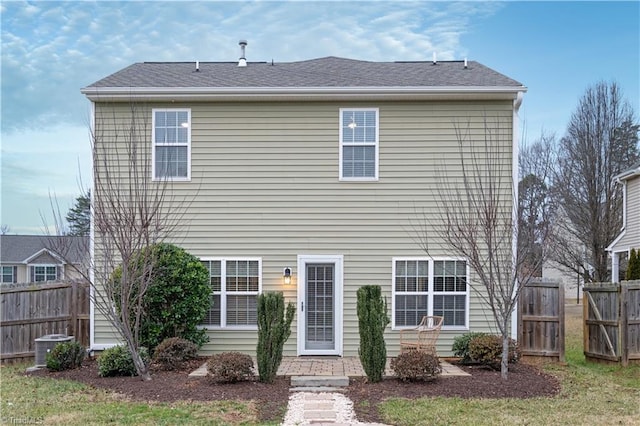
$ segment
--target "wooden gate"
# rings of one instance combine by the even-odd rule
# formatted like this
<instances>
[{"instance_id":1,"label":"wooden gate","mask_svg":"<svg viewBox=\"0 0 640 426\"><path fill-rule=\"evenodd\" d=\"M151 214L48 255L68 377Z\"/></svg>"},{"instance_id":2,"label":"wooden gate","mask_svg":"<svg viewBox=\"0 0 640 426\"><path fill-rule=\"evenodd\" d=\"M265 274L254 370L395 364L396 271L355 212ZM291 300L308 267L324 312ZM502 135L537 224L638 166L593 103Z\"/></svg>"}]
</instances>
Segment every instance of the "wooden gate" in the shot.
<instances>
[{"instance_id":1,"label":"wooden gate","mask_svg":"<svg viewBox=\"0 0 640 426\"><path fill-rule=\"evenodd\" d=\"M618 283L594 283L585 285L583 294L584 302L584 353L587 360L596 361L602 360L612 362L618 362L625 366L631 362L635 363L640 362L640 280Z\"/></svg>"},{"instance_id":2,"label":"wooden gate","mask_svg":"<svg viewBox=\"0 0 640 426\"><path fill-rule=\"evenodd\" d=\"M532 281L521 289L518 305L518 342L524 358L537 358L542 357L564 363L565 355L564 289L561 283L553 281Z\"/></svg>"}]
</instances>

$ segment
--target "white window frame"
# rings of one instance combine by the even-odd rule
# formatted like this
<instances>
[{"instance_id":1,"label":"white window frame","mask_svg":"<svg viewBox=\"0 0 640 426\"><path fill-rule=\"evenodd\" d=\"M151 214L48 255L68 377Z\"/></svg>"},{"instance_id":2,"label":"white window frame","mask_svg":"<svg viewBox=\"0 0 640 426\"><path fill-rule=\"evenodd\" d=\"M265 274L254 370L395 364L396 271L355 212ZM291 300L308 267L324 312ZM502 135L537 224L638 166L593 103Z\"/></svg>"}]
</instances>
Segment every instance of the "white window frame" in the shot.
<instances>
[{"instance_id":1,"label":"white window frame","mask_svg":"<svg viewBox=\"0 0 640 426\"><path fill-rule=\"evenodd\" d=\"M191 135L192 125L191 108L152 108L152 138L151 142L152 146L152 181L174 181L178 182L191 180ZM188 121L187 130L187 143L156 143L156 112L186 112ZM159 147L180 147L185 145L187 149L187 176L164 176L156 177L156 149Z\"/></svg>"},{"instance_id":2,"label":"white window frame","mask_svg":"<svg viewBox=\"0 0 640 426\"><path fill-rule=\"evenodd\" d=\"M13 265L9 266L2 265L0 268L0 283L5 284L13 283L17 282L17 275L16 277L17 270L16 266ZM6 281L4 280L5 274L5 268L9 268L11 271L11 279L10 281Z\"/></svg>"},{"instance_id":3,"label":"white window frame","mask_svg":"<svg viewBox=\"0 0 640 426\"><path fill-rule=\"evenodd\" d=\"M29 264L28 266L30 277L30 282L42 282L42 283L50 281L55 281L59 279L62 280L63 278L63 271L60 265L52 264ZM43 267L45 268L45 274L44 272L45 279L41 281L36 281L36 268ZM46 279L48 274L47 273L46 268L51 268L51 267L55 268L55 279L51 280Z\"/></svg>"},{"instance_id":4,"label":"white window frame","mask_svg":"<svg viewBox=\"0 0 640 426\"><path fill-rule=\"evenodd\" d=\"M434 315L434 296L449 295L465 295L465 325L461 326L443 325L442 330L469 330L470 288L470 268L468 260L464 258L456 257L392 257L392 310L391 314L392 318L392 330L400 330L412 328L416 326L396 326L396 295L414 295L425 294L425 292L397 292L395 280L396 274L396 261L424 261L428 262L428 289L426 293L427 297L427 315ZM435 292L434 285L434 262L439 261L466 261L466 274L467 280L465 293L456 291L452 292L442 291Z\"/></svg>"},{"instance_id":5,"label":"white window frame","mask_svg":"<svg viewBox=\"0 0 640 426\"><path fill-rule=\"evenodd\" d=\"M379 108L339 108L339 181L379 181L379 139L380 119ZM374 143L345 143L343 139L343 114L358 111L375 112L376 118L375 141ZM374 176L370 177L345 177L343 169L343 152L345 146L374 146L375 154L375 160Z\"/></svg>"},{"instance_id":6,"label":"white window frame","mask_svg":"<svg viewBox=\"0 0 640 426\"><path fill-rule=\"evenodd\" d=\"M258 257L203 257L199 260L203 262L219 261L221 264L221 288L220 292L211 293L220 295L220 325L202 324L198 327L207 330L219 330L223 329L232 330L258 330L257 324L253 326L249 325L227 325L227 295L245 295L258 297L262 292L262 258ZM258 292L248 291L238 292L226 290L226 261L258 261Z\"/></svg>"}]
</instances>

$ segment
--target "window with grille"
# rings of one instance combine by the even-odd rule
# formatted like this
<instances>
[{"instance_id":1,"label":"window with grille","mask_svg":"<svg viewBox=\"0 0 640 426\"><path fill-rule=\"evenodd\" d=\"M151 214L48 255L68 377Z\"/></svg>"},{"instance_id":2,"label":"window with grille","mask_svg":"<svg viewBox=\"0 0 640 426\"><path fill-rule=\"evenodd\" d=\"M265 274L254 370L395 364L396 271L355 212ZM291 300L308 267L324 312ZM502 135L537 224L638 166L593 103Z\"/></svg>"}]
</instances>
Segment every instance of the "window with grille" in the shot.
<instances>
[{"instance_id":1,"label":"window with grille","mask_svg":"<svg viewBox=\"0 0 640 426\"><path fill-rule=\"evenodd\" d=\"M444 317L443 327L467 327L468 307L468 267L466 261L457 259L407 259L395 258L393 262L393 328L416 327L424 315L435 315Z\"/></svg>"},{"instance_id":2,"label":"window with grille","mask_svg":"<svg viewBox=\"0 0 640 426\"><path fill-rule=\"evenodd\" d=\"M58 279L58 267L54 265L34 265L30 267L31 275L31 281L35 282L54 281Z\"/></svg>"},{"instance_id":3,"label":"window with grille","mask_svg":"<svg viewBox=\"0 0 640 426\"><path fill-rule=\"evenodd\" d=\"M17 267L15 266L2 266L1 269L1 282L4 283L13 283L17 282Z\"/></svg>"},{"instance_id":4,"label":"window with grille","mask_svg":"<svg viewBox=\"0 0 640 426\"><path fill-rule=\"evenodd\" d=\"M211 296L211 306L203 322L204 326L233 327L244 327L255 328L257 324L257 298L261 288L261 259L215 259L202 261L209 271L210 283L212 291Z\"/></svg>"},{"instance_id":5,"label":"window with grille","mask_svg":"<svg viewBox=\"0 0 640 426\"><path fill-rule=\"evenodd\" d=\"M378 155L379 136L378 119L379 113L378 109L340 109L340 180L378 180Z\"/></svg>"},{"instance_id":6,"label":"window with grille","mask_svg":"<svg viewBox=\"0 0 640 426\"><path fill-rule=\"evenodd\" d=\"M191 117L190 109L153 109L153 129L152 133L153 145L153 179L158 180L166 179L173 180L190 180L190 174Z\"/></svg>"}]
</instances>

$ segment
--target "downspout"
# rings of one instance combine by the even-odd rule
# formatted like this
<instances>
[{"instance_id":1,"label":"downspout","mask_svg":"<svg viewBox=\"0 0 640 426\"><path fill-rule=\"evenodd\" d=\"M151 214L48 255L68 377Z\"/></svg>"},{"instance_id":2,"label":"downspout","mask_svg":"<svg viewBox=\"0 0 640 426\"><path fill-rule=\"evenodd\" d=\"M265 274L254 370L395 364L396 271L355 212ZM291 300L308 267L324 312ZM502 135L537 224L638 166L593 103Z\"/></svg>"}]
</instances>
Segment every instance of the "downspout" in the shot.
<instances>
[{"instance_id":1,"label":"downspout","mask_svg":"<svg viewBox=\"0 0 640 426\"><path fill-rule=\"evenodd\" d=\"M94 201L96 196L95 185L95 172L94 168L95 164L94 158L95 154L95 142L94 138L95 134L95 102L90 101L90 134L92 149L91 156L91 185L92 185L90 201L90 231L89 240L90 246L89 275L90 283L89 287L90 295L90 310L89 314L90 324L89 322L90 335L89 350L92 351L95 346L95 307L94 303L95 299L94 289L95 277L95 245L94 241L95 236L94 221Z\"/></svg>"},{"instance_id":2,"label":"downspout","mask_svg":"<svg viewBox=\"0 0 640 426\"><path fill-rule=\"evenodd\" d=\"M513 228L512 239L512 258L513 266L515 269L517 258L517 237L518 215L518 176L519 178L518 163L519 152L518 125L519 119L518 112L523 100L524 92L519 90L513 102L512 133L512 179L513 203L512 214ZM511 338L517 341L518 337L518 304L516 300L511 319ZM516 276L516 282L514 288L514 294L517 293L519 284Z\"/></svg>"}]
</instances>

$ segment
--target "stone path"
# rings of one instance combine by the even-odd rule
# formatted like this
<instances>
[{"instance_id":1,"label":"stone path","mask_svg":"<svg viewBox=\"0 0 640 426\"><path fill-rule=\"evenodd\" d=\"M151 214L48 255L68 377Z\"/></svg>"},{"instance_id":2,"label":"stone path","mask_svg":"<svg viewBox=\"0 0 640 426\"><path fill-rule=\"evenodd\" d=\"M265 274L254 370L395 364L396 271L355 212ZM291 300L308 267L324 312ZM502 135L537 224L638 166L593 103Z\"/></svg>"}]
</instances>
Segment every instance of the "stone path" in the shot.
<instances>
[{"instance_id":1,"label":"stone path","mask_svg":"<svg viewBox=\"0 0 640 426\"><path fill-rule=\"evenodd\" d=\"M383 425L360 422L356 419L352 401L341 393L339 388L348 382L348 377L361 377L365 375L358 357L320 357L316 358L298 357L284 357L276 375L291 377L292 382L291 395L284 421L283 426L305 425L324 426L328 425L339 426L385 426ZM441 377L458 376L464 376L469 374L459 368L445 361L440 360L442 371ZM191 373L190 376L206 376L207 372L205 363L198 369ZM391 359L388 359L385 371L386 376L393 375L389 365Z\"/></svg>"}]
</instances>

